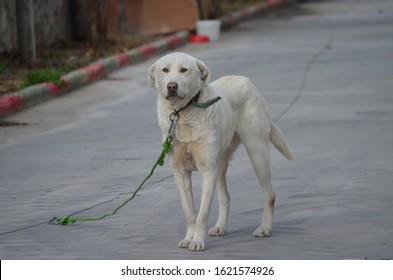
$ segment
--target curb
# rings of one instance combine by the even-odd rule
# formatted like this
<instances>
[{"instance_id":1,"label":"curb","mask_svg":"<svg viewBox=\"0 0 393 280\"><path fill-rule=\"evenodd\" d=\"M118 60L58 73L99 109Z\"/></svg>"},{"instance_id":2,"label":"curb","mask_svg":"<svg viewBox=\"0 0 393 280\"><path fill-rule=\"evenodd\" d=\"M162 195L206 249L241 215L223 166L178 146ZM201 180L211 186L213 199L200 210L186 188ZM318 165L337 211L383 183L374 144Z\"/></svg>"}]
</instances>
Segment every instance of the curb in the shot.
<instances>
[{"instance_id":1,"label":"curb","mask_svg":"<svg viewBox=\"0 0 393 280\"><path fill-rule=\"evenodd\" d=\"M177 48L188 43L189 31L181 31L152 43L140 46L129 51L98 60L85 67L71 72L61 77L67 86L63 87L58 86L51 82L34 85L12 94L6 95L0 97L0 117L2 117L23 109L45 101L61 94L63 94L97 80L101 79L112 72L127 66L132 65L169 50ZM221 22L221 29L224 30L231 28L239 23L253 18L259 15L265 11L271 10L280 6L294 2L294 0L268 0L268 1L246 8L231 15L218 18Z\"/></svg>"},{"instance_id":2,"label":"curb","mask_svg":"<svg viewBox=\"0 0 393 280\"><path fill-rule=\"evenodd\" d=\"M13 113L17 111L47 100L58 95L65 93L102 78L114 71L129 65L135 64L139 62L147 59L154 55L176 48L187 43L189 34L189 31L181 31L173 35L146 45L132 49L127 52L114 55L94 62L87 66L69 73L61 77L67 86L61 87L51 82L34 85L26 88L18 92L0 97L0 117Z\"/></svg>"}]
</instances>

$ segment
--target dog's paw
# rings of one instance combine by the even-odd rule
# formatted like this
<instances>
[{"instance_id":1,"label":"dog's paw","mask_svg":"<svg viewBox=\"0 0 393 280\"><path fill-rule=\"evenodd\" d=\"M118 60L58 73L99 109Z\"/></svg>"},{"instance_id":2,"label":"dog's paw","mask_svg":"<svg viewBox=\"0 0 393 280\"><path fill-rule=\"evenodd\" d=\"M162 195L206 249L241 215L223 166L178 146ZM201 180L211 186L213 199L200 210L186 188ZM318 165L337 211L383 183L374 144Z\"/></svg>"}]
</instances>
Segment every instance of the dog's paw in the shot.
<instances>
[{"instance_id":1,"label":"dog's paw","mask_svg":"<svg viewBox=\"0 0 393 280\"><path fill-rule=\"evenodd\" d=\"M204 242L201 242L191 241L188 248L190 252L191 251L195 252L200 251L204 251L205 249L205 247Z\"/></svg>"},{"instance_id":2,"label":"dog's paw","mask_svg":"<svg viewBox=\"0 0 393 280\"><path fill-rule=\"evenodd\" d=\"M226 234L226 232L225 228L219 227L217 226L215 226L211 228L208 233L210 237L211 236L222 236Z\"/></svg>"},{"instance_id":3,"label":"dog's paw","mask_svg":"<svg viewBox=\"0 0 393 280\"><path fill-rule=\"evenodd\" d=\"M253 232L254 237L270 237L271 235L271 230L270 228L258 227L254 232L254 234Z\"/></svg>"},{"instance_id":4,"label":"dog's paw","mask_svg":"<svg viewBox=\"0 0 393 280\"><path fill-rule=\"evenodd\" d=\"M179 243L179 247L182 248L189 248L190 244L192 240L185 238L187 239L185 239L180 242Z\"/></svg>"}]
</instances>

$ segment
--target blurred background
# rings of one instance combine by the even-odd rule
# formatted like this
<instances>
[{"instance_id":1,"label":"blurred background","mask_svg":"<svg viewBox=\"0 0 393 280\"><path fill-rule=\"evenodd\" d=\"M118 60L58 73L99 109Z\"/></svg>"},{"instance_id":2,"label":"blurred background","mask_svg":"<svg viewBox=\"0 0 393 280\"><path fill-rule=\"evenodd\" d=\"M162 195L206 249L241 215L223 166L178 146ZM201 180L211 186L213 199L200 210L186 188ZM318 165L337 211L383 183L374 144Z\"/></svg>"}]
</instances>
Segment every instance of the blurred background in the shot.
<instances>
[{"instance_id":1,"label":"blurred background","mask_svg":"<svg viewBox=\"0 0 393 280\"><path fill-rule=\"evenodd\" d=\"M126 0L0 0L0 95L16 91L30 84L22 82L31 70L46 68L51 69L43 74L47 76L52 75L55 70L60 75L77 68L85 66L97 59L134 48L180 30L194 31L197 19L212 19L227 15L248 6L267 1L257 0Z\"/></svg>"}]
</instances>

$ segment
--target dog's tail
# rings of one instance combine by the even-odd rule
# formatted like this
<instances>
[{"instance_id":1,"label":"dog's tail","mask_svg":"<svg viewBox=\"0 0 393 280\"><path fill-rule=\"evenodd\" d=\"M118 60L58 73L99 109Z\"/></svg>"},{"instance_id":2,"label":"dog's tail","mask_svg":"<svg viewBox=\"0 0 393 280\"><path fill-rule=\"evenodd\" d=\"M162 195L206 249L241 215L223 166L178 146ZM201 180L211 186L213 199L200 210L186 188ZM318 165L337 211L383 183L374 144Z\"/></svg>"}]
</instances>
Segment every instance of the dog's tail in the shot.
<instances>
[{"instance_id":1,"label":"dog's tail","mask_svg":"<svg viewBox=\"0 0 393 280\"><path fill-rule=\"evenodd\" d=\"M290 150L287 146L284 136L279 127L272 123L270 133L270 142L276 147L279 152L289 160L294 160L294 156Z\"/></svg>"}]
</instances>

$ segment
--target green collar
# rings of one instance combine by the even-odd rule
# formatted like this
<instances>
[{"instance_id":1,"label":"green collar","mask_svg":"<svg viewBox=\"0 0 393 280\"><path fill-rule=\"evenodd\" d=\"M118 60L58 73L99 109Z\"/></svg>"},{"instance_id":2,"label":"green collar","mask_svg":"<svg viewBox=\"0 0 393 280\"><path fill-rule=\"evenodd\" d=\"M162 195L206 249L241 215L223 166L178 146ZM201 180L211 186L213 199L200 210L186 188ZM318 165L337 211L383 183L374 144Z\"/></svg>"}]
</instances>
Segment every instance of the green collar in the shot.
<instances>
[{"instance_id":1,"label":"green collar","mask_svg":"<svg viewBox=\"0 0 393 280\"><path fill-rule=\"evenodd\" d=\"M201 92L200 90L187 104L187 105L177 110L174 109L174 113L178 116L180 112L186 108L190 106L193 106L199 108L205 109L209 107L219 101L221 98L222 97L218 96L212 99L202 103L199 103L197 102L200 96Z\"/></svg>"}]
</instances>

